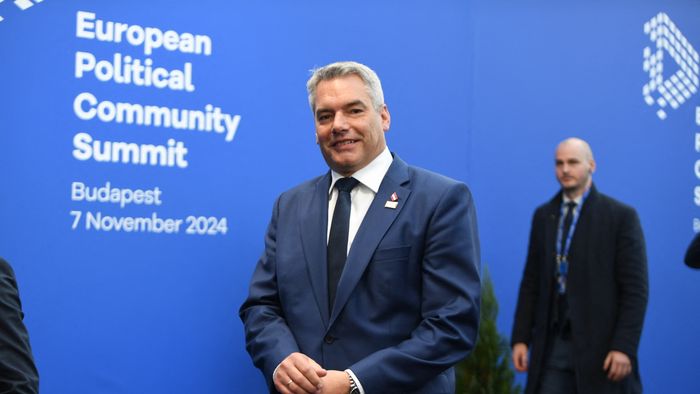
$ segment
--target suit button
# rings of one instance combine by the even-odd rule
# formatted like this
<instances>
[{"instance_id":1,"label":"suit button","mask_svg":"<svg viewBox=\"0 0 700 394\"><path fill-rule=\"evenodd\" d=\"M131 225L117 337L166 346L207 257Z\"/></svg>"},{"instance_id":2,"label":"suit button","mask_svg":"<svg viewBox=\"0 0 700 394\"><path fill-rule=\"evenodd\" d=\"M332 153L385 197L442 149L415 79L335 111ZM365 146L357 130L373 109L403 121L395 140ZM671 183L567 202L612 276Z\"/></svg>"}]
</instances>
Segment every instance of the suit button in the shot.
<instances>
[{"instance_id":1,"label":"suit button","mask_svg":"<svg viewBox=\"0 0 700 394\"><path fill-rule=\"evenodd\" d=\"M325 335L324 342L327 344L331 344L337 339L330 335L327 335L326 337Z\"/></svg>"}]
</instances>

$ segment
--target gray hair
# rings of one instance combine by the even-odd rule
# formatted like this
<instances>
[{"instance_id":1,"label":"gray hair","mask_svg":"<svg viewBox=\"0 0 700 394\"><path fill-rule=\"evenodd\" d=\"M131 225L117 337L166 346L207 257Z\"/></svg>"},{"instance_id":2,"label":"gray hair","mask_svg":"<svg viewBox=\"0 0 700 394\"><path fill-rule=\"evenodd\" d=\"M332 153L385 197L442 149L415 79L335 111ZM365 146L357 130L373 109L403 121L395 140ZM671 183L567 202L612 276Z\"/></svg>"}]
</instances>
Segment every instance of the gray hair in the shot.
<instances>
[{"instance_id":1,"label":"gray hair","mask_svg":"<svg viewBox=\"0 0 700 394\"><path fill-rule=\"evenodd\" d=\"M309 104L312 110L315 111L316 88L321 81L329 80L350 75L356 75L362 79L367 89L369 95L376 110L380 110L384 103L384 97L380 80L375 72L367 66L356 62L348 61L334 63L318 68L311 70L312 74L307 83L307 88Z\"/></svg>"}]
</instances>

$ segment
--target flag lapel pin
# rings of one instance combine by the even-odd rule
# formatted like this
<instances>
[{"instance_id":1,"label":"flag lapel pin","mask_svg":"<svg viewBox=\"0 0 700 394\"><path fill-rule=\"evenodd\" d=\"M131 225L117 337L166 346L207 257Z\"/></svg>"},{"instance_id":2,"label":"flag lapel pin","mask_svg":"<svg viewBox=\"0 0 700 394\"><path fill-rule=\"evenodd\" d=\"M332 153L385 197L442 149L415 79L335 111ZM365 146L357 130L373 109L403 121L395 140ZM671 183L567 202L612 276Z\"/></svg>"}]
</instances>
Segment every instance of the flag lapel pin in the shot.
<instances>
[{"instance_id":1,"label":"flag lapel pin","mask_svg":"<svg viewBox=\"0 0 700 394\"><path fill-rule=\"evenodd\" d=\"M399 198L396 192L393 192L388 201L386 201L385 206L385 208L397 209L398 203Z\"/></svg>"}]
</instances>

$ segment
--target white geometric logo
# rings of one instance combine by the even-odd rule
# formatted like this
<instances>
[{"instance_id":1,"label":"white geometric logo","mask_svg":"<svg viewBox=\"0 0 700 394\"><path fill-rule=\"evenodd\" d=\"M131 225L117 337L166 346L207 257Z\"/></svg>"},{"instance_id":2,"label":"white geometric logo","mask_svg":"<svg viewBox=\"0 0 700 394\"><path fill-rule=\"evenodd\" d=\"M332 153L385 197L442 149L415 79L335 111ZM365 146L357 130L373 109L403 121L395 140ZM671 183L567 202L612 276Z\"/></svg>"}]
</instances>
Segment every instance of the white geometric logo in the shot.
<instances>
[{"instance_id":1,"label":"white geometric logo","mask_svg":"<svg viewBox=\"0 0 700 394\"><path fill-rule=\"evenodd\" d=\"M643 94L645 101L649 106L658 105L657 116L662 120L667 117L666 111L669 106L675 110L697 92L700 86L698 76L700 75L699 66L700 60L697 52L665 13L661 12L644 24L644 32L657 47L653 50L649 47L644 48L644 55L643 70L649 74L649 82L644 85ZM663 75L664 67L664 52L668 54L679 68L669 79L664 79Z\"/></svg>"},{"instance_id":2,"label":"white geometric logo","mask_svg":"<svg viewBox=\"0 0 700 394\"><path fill-rule=\"evenodd\" d=\"M34 3L30 0L14 0L14 4L21 10L23 11L33 6L35 2L36 3L40 3L44 0L34 0ZM0 21L1 23L4 19L0 14ZM1 3L5 0L0 0L0 4Z\"/></svg>"}]
</instances>

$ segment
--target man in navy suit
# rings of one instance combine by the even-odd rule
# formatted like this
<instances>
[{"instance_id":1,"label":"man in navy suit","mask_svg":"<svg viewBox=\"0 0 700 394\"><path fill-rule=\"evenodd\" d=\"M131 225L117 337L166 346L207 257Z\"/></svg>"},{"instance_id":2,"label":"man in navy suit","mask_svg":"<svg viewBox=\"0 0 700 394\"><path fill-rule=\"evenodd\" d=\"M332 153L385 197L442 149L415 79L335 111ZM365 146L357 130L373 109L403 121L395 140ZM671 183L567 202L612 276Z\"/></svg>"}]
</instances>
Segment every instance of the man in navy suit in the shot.
<instances>
[{"instance_id":1,"label":"man in navy suit","mask_svg":"<svg viewBox=\"0 0 700 394\"><path fill-rule=\"evenodd\" d=\"M315 119L316 139L330 171L282 194L276 201L265 240L265 250L254 271L248 297L239 310L245 327L247 349L257 367L263 372L272 393L405 393L442 394L455 392L454 366L474 348L478 329L480 300L479 249L475 210L470 192L465 184L406 164L387 148L384 133L389 130L390 118L378 77L370 68L355 62L337 62L315 70L307 85L309 101Z\"/></svg>"},{"instance_id":2,"label":"man in navy suit","mask_svg":"<svg viewBox=\"0 0 700 394\"><path fill-rule=\"evenodd\" d=\"M597 191L592 179L596 166L590 146L579 138L570 138L560 143L555 152L555 174L562 188L550 201L537 208L532 221L528 254L520 289L511 340L513 347L512 356L515 369L528 372L526 394L642 393L637 354L648 298L647 261L643 233L637 213L633 208Z\"/></svg>"}]
</instances>

